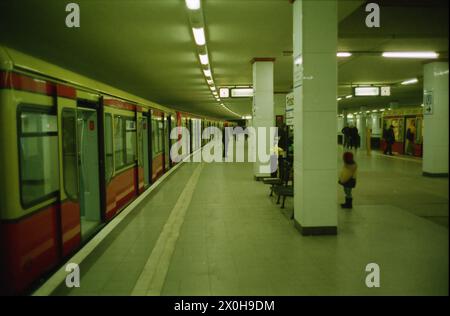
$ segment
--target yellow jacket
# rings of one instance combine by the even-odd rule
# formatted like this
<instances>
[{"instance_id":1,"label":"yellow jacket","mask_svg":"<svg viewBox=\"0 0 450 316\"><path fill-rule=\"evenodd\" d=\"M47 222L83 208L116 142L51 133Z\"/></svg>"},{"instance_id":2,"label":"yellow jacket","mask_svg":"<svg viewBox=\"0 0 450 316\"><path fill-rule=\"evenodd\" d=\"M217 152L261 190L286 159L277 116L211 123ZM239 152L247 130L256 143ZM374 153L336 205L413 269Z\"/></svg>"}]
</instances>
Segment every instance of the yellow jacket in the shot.
<instances>
[{"instance_id":1,"label":"yellow jacket","mask_svg":"<svg viewBox=\"0 0 450 316\"><path fill-rule=\"evenodd\" d=\"M348 164L344 164L339 177L339 181L342 185L343 184L347 182L352 178L356 179L357 171L357 164L355 163L350 165Z\"/></svg>"}]
</instances>

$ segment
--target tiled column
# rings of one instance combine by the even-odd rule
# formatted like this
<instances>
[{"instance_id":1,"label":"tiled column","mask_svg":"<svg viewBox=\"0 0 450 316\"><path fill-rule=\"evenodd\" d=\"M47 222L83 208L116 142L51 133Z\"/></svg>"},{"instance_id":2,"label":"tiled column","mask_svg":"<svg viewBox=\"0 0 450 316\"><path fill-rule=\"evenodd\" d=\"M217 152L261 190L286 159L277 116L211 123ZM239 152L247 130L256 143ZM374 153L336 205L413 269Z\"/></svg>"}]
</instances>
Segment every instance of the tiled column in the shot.
<instances>
[{"instance_id":1,"label":"tiled column","mask_svg":"<svg viewBox=\"0 0 450 316\"><path fill-rule=\"evenodd\" d=\"M448 176L449 130L449 98L448 79L449 71L448 62L432 62L424 65L424 106L423 110L424 114L423 143L423 174L427 176Z\"/></svg>"},{"instance_id":2,"label":"tiled column","mask_svg":"<svg viewBox=\"0 0 450 316\"><path fill-rule=\"evenodd\" d=\"M344 128L346 126L348 126L348 117L347 119L348 112L349 111L345 110L343 112L343 124Z\"/></svg>"},{"instance_id":3,"label":"tiled column","mask_svg":"<svg viewBox=\"0 0 450 316\"><path fill-rule=\"evenodd\" d=\"M271 142L269 138L269 128L275 126L274 105L274 86L273 82L274 64L275 58L255 58L252 60L253 66L253 87L254 91L253 102L253 126L256 130L260 127L267 127L266 140L266 153L269 153L271 149ZM256 161L254 164L254 175L256 179L270 176L270 172L261 172L261 166L270 164L270 162L266 163L261 163L256 155ZM257 146L256 150L259 150Z\"/></svg>"},{"instance_id":4,"label":"tiled column","mask_svg":"<svg viewBox=\"0 0 450 316\"><path fill-rule=\"evenodd\" d=\"M359 134L360 138L360 149L362 150L366 149L366 138L367 118L366 109L365 107L361 107L360 122Z\"/></svg>"},{"instance_id":5,"label":"tiled column","mask_svg":"<svg viewBox=\"0 0 450 316\"><path fill-rule=\"evenodd\" d=\"M337 44L337 1L312 1L296 0L293 4L293 8L294 84L294 215L295 225L303 235L326 234L337 234L337 147L336 137L337 93L337 62L336 58Z\"/></svg>"}]
</instances>

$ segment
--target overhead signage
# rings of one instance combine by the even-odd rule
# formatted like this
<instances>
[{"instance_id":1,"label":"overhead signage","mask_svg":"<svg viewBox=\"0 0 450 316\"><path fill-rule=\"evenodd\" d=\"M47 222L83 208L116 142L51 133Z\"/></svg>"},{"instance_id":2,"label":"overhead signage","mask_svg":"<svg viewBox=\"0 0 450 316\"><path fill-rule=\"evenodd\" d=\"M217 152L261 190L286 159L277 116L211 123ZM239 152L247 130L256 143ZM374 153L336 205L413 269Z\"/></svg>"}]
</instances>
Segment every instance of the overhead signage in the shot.
<instances>
[{"instance_id":1,"label":"overhead signage","mask_svg":"<svg viewBox=\"0 0 450 316\"><path fill-rule=\"evenodd\" d=\"M381 96L389 96L391 95L390 90L390 86L384 86L382 87L381 88Z\"/></svg>"},{"instance_id":2,"label":"overhead signage","mask_svg":"<svg viewBox=\"0 0 450 316\"><path fill-rule=\"evenodd\" d=\"M229 89L230 90L229 88L220 88L219 90L219 94L221 98L229 98L230 93Z\"/></svg>"},{"instance_id":3,"label":"overhead signage","mask_svg":"<svg viewBox=\"0 0 450 316\"><path fill-rule=\"evenodd\" d=\"M355 87L354 90L354 96L379 96L380 94L380 88L378 87Z\"/></svg>"},{"instance_id":4,"label":"overhead signage","mask_svg":"<svg viewBox=\"0 0 450 316\"><path fill-rule=\"evenodd\" d=\"M237 97L235 98L244 97L253 97L253 88L235 88L231 89L231 97Z\"/></svg>"}]
</instances>

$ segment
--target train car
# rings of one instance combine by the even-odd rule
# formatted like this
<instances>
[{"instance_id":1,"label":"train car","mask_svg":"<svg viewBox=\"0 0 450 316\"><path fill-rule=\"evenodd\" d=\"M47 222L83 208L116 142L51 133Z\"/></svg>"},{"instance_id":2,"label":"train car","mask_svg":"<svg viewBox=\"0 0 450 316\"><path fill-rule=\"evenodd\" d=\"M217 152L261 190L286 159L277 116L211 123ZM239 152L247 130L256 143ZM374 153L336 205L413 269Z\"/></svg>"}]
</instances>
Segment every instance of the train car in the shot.
<instances>
[{"instance_id":1,"label":"train car","mask_svg":"<svg viewBox=\"0 0 450 316\"><path fill-rule=\"evenodd\" d=\"M171 141L169 135L172 126L181 126L181 116L175 111L13 50L0 45L0 175L0 264L0 295L25 294L42 281L45 276L58 267L105 225L171 167L169 152Z\"/></svg>"},{"instance_id":2,"label":"train car","mask_svg":"<svg viewBox=\"0 0 450 316\"><path fill-rule=\"evenodd\" d=\"M412 146L412 155L418 157L422 157L423 153L423 112L422 107L406 107L408 108L393 109L384 111L382 117L383 125L383 130L387 129L391 124L394 128L395 142L392 147L393 152L396 152L400 154L406 154L409 140L407 138L408 128L414 135L414 140ZM381 139L381 150L386 149L386 143L384 139Z\"/></svg>"}]
</instances>

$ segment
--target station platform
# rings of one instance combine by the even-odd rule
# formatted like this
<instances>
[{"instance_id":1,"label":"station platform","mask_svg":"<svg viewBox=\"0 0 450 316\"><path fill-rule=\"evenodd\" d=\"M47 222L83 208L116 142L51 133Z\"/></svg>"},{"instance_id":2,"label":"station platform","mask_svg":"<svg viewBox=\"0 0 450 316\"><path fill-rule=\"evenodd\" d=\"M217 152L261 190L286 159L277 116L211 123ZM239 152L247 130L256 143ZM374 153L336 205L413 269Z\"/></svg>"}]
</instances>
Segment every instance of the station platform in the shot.
<instances>
[{"instance_id":1,"label":"station platform","mask_svg":"<svg viewBox=\"0 0 450 316\"><path fill-rule=\"evenodd\" d=\"M354 208L350 211L338 208L338 235L303 237L296 229L290 217L293 211L292 199L287 199L285 209L280 209L275 197L269 197L269 188L262 183L253 181L252 163L183 163L113 229L86 258L80 265L81 282L79 288L67 288L64 283L54 289L52 295L279 295L448 295L448 179L422 177L421 162L392 158L377 154L368 155L362 151L356 153L355 158L359 166L357 187L354 191ZM365 286L366 264L374 262L380 266L381 288L369 288ZM339 200L345 199L342 190L337 187ZM338 159L340 165L341 148Z\"/></svg>"}]
</instances>

